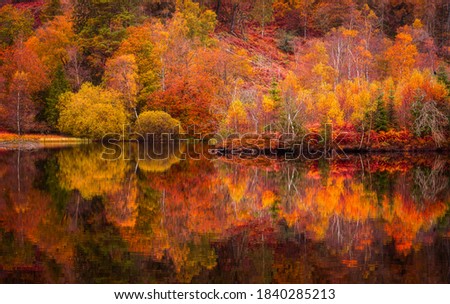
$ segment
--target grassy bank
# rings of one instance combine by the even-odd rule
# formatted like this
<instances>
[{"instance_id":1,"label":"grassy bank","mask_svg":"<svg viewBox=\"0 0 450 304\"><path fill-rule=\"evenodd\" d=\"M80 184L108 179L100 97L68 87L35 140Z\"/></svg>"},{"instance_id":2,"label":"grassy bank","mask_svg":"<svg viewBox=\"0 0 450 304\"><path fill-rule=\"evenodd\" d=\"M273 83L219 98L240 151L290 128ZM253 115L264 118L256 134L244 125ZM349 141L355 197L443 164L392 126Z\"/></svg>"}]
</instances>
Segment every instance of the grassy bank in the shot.
<instances>
[{"instance_id":1,"label":"grassy bank","mask_svg":"<svg viewBox=\"0 0 450 304\"><path fill-rule=\"evenodd\" d=\"M24 134L20 135L8 132L0 132L0 150L30 149L42 148L51 147L59 147L71 145L83 144L92 142L89 139L77 138L62 136L58 135L40 134Z\"/></svg>"},{"instance_id":2,"label":"grassy bank","mask_svg":"<svg viewBox=\"0 0 450 304\"><path fill-rule=\"evenodd\" d=\"M89 142L88 139L68 137L58 135L40 134L24 134L20 135L12 133L6 132L0 132L0 143L11 143L32 142L36 143L55 142Z\"/></svg>"}]
</instances>

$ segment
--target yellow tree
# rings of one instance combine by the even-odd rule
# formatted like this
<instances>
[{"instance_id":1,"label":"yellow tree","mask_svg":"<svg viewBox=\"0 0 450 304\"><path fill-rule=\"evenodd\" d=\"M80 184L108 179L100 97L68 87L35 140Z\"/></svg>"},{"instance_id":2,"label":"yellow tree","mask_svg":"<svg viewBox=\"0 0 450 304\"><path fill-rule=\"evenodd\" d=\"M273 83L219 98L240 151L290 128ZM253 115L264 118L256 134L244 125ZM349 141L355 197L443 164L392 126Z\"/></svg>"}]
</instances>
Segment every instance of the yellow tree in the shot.
<instances>
[{"instance_id":1,"label":"yellow tree","mask_svg":"<svg viewBox=\"0 0 450 304\"><path fill-rule=\"evenodd\" d=\"M309 97L306 91L302 91L303 94L300 95L300 87L298 79L293 72L290 71L284 80L280 83L281 95L281 100L279 118L279 122L284 133L295 135L299 133L301 130L305 121L304 113L306 108L307 100Z\"/></svg>"},{"instance_id":2,"label":"yellow tree","mask_svg":"<svg viewBox=\"0 0 450 304\"><path fill-rule=\"evenodd\" d=\"M438 108L442 112L448 108L448 93L445 86L439 82L431 73L430 71L422 71L414 70L408 77L403 79L398 85L395 94L395 103L399 118L399 122L401 127L407 128L411 127L414 121L411 111L415 106L419 108L426 103L435 102Z\"/></svg>"},{"instance_id":3,"label":"yellow tree","mask_svg":"<svg viewBox=\"0 0 450 304\"><path fill-rule=\"evenodd\" d=\"M297 74L301 83L307 88L315 89L319 87L323 84L333 84L337 78L337 72L329 63L329 56L324 42L319 40L314 40L305 50L303 54L300 53L296 60L297 66Z\"/></svg>"},{"instance_id":4,"label":"yellow tree","mask_svg":"<svg viewBox=\"0 0 450 304\"><path fill-rule=\"evenodd\" d=\"M344 121L343 118L343 114L335 92L332 89L330 85L326 84L322 84L316 91L314 95L315 101L314 105L316 116L318 120L321 124L331 123L337 125L342 125Z\"/></svg>"},{"instance_id":5,"label":"yellow tree","mask_svg":"<svg viewBox=\"0 0 450 304\"><path fill-rule=\"evenodd\" d=\"M78 93L68 92L60 96L59 103L60 116L58 123L58 127L61 132L73 135L79 137L85 137L93 139L102 139L105 135L114 136L122 134L124 125L129 121L121 98L116 92L94 86L89 83L84 83Z\"/></svg>"},{"instance_id":6,"label":"yellow tree","mask_svg":"<svg viewBox=\"0 0 450 304\"><path fill-rule=\"evenodd\" d=\"M137 67L138 81L141 86L138 98L145 99L148 95L161 87L161 78L162 54L167 50L163 46L167 40L168 34L160 22L156 22L152 23L146 23L140 26L130 27L127 30L127 38L123 40L118 50L115 54L116 58L125 55L134 55Z\"/></svg>"},{"instance_id":7,"label":"yellow tree","mask_svg":"<svg viewBox=\"0 0 450 304\"><path fill-rule=\"evenodd\" d=\"M360 148L362 145L366 131L370 132L373 126L373 114L376 109L376 104L374 101L376 97L376 94L379 94L379 86L375 83L371 84L365 80L357 77L356 79L343 82L337 86L336 91L339 100L346 113L346 119L350 120L355 125L360 127L361 131L361 135Z\"/></svg>"},{"instance_id":8,"label":"yellow tree","mask_svg":"<svg viewBox=\"0 0 450 304\"><path fill-rule=\"evenodd\" d=\"M248 120L247 115L244 104L239 100L234 100L231 104L228 110L227 115L225 120L226 126L234 132L238 132L241 131L246 128L248 124Z\"/></svg>"}]
</instances>

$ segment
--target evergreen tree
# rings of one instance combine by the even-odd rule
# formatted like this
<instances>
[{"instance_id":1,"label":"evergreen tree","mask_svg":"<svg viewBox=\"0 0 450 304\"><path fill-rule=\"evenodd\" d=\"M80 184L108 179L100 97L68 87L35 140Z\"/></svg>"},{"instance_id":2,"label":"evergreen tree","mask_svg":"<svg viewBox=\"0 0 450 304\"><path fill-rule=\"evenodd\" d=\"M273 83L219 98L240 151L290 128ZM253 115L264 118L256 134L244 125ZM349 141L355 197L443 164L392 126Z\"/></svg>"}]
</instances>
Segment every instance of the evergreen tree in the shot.
<instances>
[{"instance_id":1,"label":"evergreen tree","mask_svg":"<svg viewBox=\"0 0 450 304\"><path fill-rule=\"evenodd\" d=\"M44 119L52 129L56 129L57 123L59 118L59 114L58 105L60 95L70 90L70 85L66 77L63 67L60 65L56 71L54 78L48 90L48 94L45 100L45 105L43 113L43 117Z\"/></svg>"},{"instance_id":2,"label":"evergreen tree","mask_svg":"<svg viewBox=\"0 0 450 304\"><path fill-rule=\"evenodd\" d=\"M385 107L383 99L383 95L381 93L376 100L376 107L374 115L374 129L379 132L380 131L387 131L389 126L388 113Z\"/></svg>"},{"instance_id":3,"label":"evergreen tree","mask_svg":"<svg viewBox=\"0 0 450 304\"><path fill-rule=\"evenodd\" d=\"M126 28L137 23L138 23L139 11L138 0L76 0L74 5L73 14L74 30L77 34L79 38L79 45L85 58L91 73L91 78L96 85L100 83L106 61L118 48L121 42L126 36Z\"/></svg>"},{"instance_id":4,"label":"evergreen tree","mask_svg":"<svg viewBox=\"0 0 450 304\"><path fill-rule=\"evenodd\" d=\"M277 81L274 79L273 79L269 93L271 98L274 102L275 106L279 107L279 106L281 102L281 91L279 88Z\"/></svg>"},{"instance_id":5,"label":"evergreen tree","mask_svg":"<svg viewBox=\"0 0 450 304\"><path fill-rule=\"evenodd\" d=\"M395 112L394 99L394 90L392 89L390 90L390 94L388 97L386 113L386 116L388 124L388 128L391 129L395 129L397 126L396 116Z\"/></svg>"},{"instance_id":6,"label":"evergreen tree","mask_svg":"<svg viewBox=\"0 0 450 304\"><path fill-rule=\"evenodd\" d=\"M440 65L436 73L437 78L439 82L446 86L447 90L447 92L450 96L450 81L447 74L445 67L442 65Z\"/></svg>"}]
</instances>

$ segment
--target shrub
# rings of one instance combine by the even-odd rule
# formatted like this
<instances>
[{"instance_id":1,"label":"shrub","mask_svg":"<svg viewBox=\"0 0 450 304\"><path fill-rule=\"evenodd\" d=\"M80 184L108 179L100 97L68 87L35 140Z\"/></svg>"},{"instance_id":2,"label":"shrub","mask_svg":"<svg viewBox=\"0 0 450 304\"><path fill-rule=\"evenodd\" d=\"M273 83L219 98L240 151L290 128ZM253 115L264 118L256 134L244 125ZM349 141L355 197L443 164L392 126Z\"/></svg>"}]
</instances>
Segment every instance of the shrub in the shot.
<instances>
[{"instance_id":1,"label":"shrub","mask_svg":"<svg viewBox=\"0 0 450 304\"><path fill-rule=\"evenodd\" d=\"M148 134L153 134L157 135L166 134L180 134L182 130L179 120L172 118L168 113L161 111L147 111L140 114L135 124L135 130L141 134L145 136Z\"/></svg>"}]
</instances>

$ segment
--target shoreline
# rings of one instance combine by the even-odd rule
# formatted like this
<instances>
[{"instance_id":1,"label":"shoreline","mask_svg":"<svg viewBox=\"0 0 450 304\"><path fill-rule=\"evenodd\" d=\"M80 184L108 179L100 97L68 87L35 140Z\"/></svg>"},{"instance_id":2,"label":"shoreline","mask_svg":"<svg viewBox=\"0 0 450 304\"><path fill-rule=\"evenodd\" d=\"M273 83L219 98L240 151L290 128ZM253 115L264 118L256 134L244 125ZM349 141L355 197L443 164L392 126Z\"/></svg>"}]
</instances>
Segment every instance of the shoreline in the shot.
<instances>
[{"instance_id":1,"label":"shoreline","mask_svg":"<svg viewBox=\"0 0 450 304\"><path fill-rule=\"evenodd\" d=\"M42 148L81 144L91 143L92 141L88 139L69 137L58 135L29 134L18 135L11 133L0 133L0 150L13 150L22 149L26 150Z\"/></svg>"}]
</instances>

